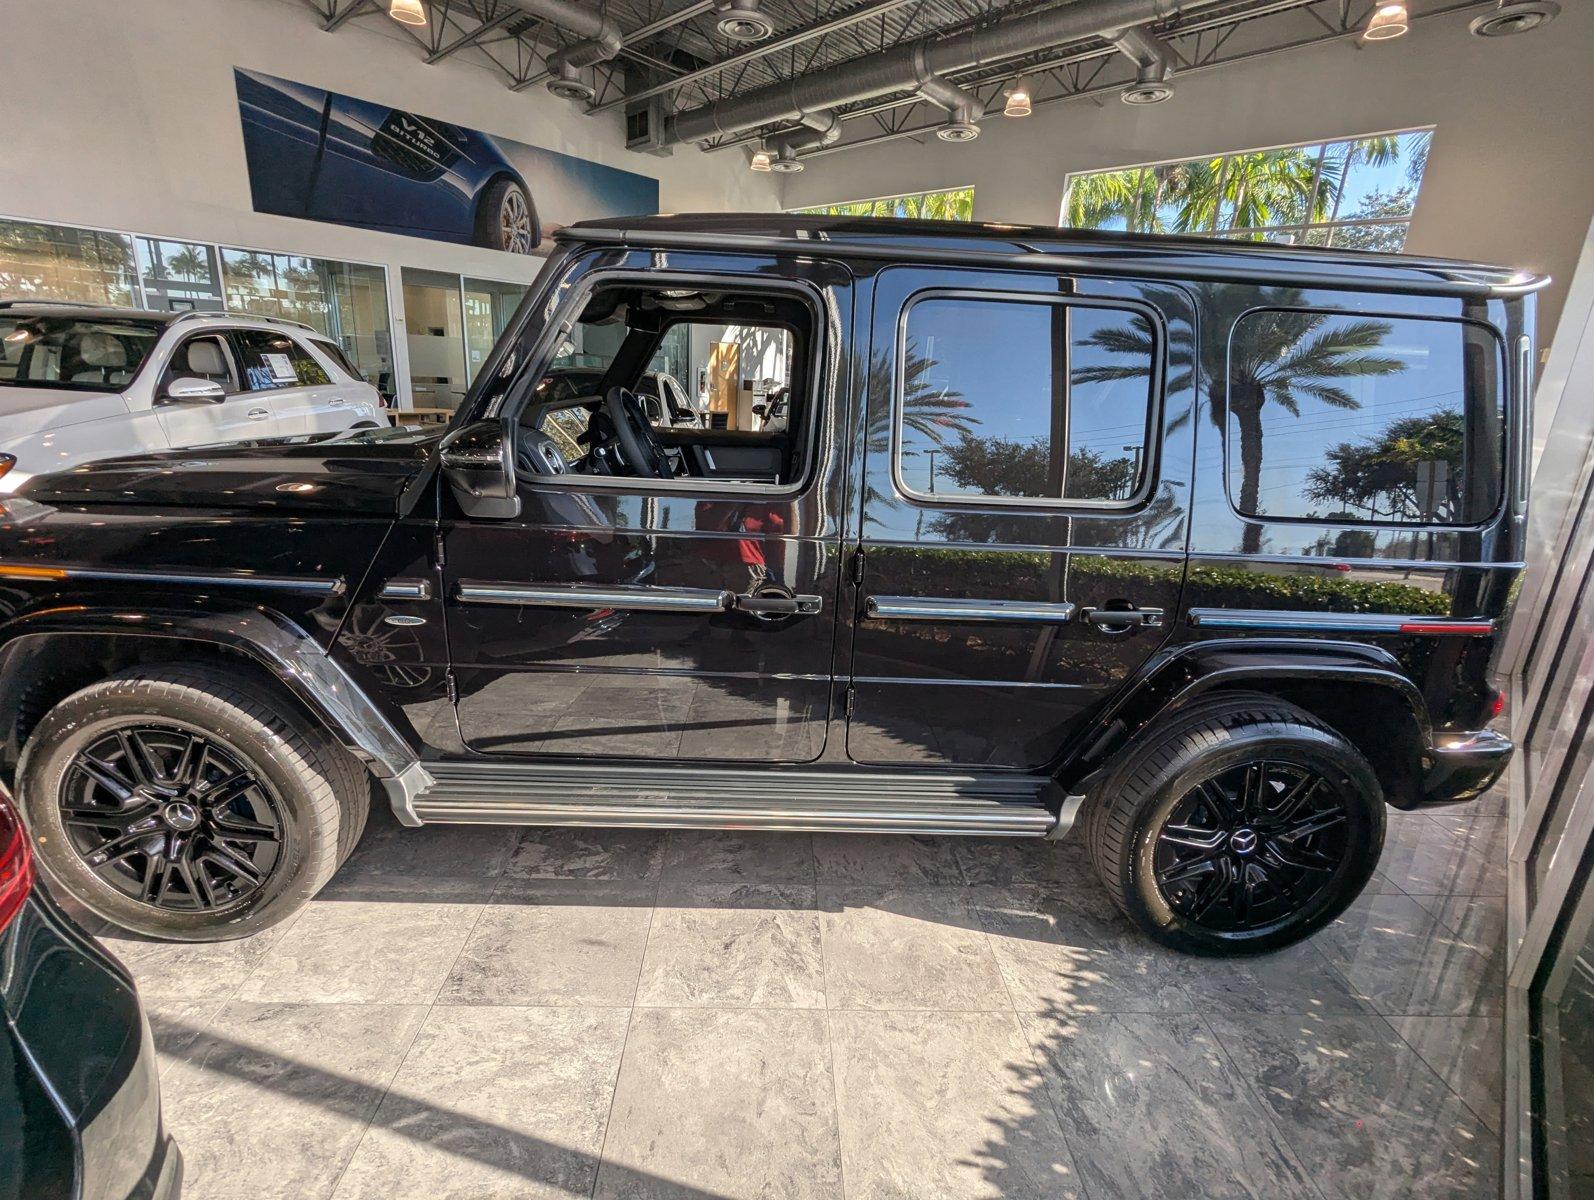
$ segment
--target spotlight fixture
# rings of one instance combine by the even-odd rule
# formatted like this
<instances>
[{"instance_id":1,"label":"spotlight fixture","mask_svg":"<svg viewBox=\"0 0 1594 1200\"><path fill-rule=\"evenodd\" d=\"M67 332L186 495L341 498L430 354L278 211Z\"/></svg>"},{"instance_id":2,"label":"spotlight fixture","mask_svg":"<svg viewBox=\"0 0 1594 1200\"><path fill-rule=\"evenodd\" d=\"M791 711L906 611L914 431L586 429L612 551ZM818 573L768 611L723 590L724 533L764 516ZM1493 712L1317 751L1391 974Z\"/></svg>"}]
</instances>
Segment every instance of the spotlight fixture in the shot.
<instances>
[{"instance_id":1,"label":"spotlight fixture","mask_svg":"<svg viewBox=\"0 0 1594 1200\"><path fill-rule=\"evenodd\" d=\"M749 163L750 169L755 172L766 173L771 172L773 159L768 149L761 146L752 153Z\"/></svg>"},{"instance_id":2,"label":"spotlight fixture","mask_svg":"<svg viewBox=\"0 0 1594 1200\"><path fill-rule=\"evenodd\" d=\"M756 42L772 36L775 27L773 20L758 7L759 0L731 0L723 9L716 26L720 34L734 41L745 42Z\"/></svg>"},{"instance_id":3,"label":"spotlight fixture","mask_svg":"<svg viewBox=\"0 0 1594 1200\"><path fill-rule=\"evenodd\" d=\"M1010 83L1003 93L1005 97L1003 116L1010 118L1020 118L1030 116L1033 110L1032 90L1029 78L1021 76Z\"/></svg>"},{"instance_id":4,"label":"spotlight fixture","mask_svg":"<svg viewBox=\"0 0 1594 1200\"><path fill-rule=\"evenodd\" d=\"M389 17L401 23L413 26L425 26L428 22L427 14L422 0L390 0L389 9Z\"/></svg>"},{"instance_id":5,"label":"spotlight fixture","mask_svg":"<svg viewBox=\"0 0 1594 1200\"><path fill-rule=\"evenodd\" d=\"M1400 37L1408 32L1409 20L1406 4L1402 2L1382 3L1373 13L1362 35L1362 41L1380 41Z\"/></svg>"},{"instance_id":6,"label":"spotlight fixture","mask_svg":"<svg viewBox=\"0 0 1594 1200\"><path fill-rule=\"evenodd\" d=\"M1561 5L1553 0L1500 0L1495 10L1476 17L1469 25L1470 33L1482 37L1498 37L1531 31L1559 16Z\"/></svg>"}]
</instances>

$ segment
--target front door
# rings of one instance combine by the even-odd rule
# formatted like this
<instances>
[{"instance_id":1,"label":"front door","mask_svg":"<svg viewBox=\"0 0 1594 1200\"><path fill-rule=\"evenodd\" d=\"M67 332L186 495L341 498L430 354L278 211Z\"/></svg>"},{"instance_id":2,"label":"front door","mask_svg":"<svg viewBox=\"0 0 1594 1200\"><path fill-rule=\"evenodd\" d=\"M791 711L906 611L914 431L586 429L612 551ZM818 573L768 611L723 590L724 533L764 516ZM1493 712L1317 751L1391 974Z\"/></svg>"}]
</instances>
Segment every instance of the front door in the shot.
<instances>
[{"instance_id":1,"label":"front door","mask_svg":"<svg viewBox=\"0 0 1594 1200\"><path fill-rule=\"evenodd\" d=\"M851 759L867 764L1037 769L1055 760L1087 719L1167 637L1182 587L1189 500L1193 396L1187 371L1167 377L1168 346L1188 345L1191 312L1181 292L1132 282L1014 272L933 270L889 267L877 278L872 324L866 455L859 547L863 558L847 746Z\"/></svg>"},{"instance_id":2,"label":"front door","mask_svg":"<svg viewBox=\"0 0 1594 1200\"><path fill-rule=\"evenodd\" d=\"M671 253L669 272L641 253L566 280L582 310L602 315L557 335L561 356L527 345L536 395L517 417L523 439L518 482L519 515L509 519L467 517L445 491L442 532L449 635L461 733L468 748L487 756L803 763L821 756L832 702L842 477L833 428L845 390L840 348L851 319L851 290L846 272L821 262ZM588 473L611 464L586 460L604 433L598 404L546 407L606 391L605 380L642 379L655 352L624 330L632 320L667 336L675 324L694 321L698 298L723 306L729 294L760 278L793 281L751 289L748 323L704 322L674 342L692 347L691 379L708 376L711 346L732 336L768 371L790 375L807 402L803 440L786 446L749 431L738 446L667 442L683 473L669 480ZM809 318L784 351L758 314L796 303Z\"/></svg>"}]
</instances>

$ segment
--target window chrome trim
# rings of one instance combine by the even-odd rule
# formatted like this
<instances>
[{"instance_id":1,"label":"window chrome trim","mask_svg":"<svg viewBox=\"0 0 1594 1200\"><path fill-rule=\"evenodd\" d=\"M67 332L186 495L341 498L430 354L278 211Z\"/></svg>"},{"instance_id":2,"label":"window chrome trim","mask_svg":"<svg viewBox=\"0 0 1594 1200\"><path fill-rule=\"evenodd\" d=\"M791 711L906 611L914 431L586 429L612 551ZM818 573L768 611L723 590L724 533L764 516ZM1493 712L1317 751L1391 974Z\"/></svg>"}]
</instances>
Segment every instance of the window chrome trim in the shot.
<instances>
[{"instance_id":1,"label":"window chrome trim","mask_svg":"<svg viewBox=\"0 0 1594 1200\"><path fill-rule=\"evenodd\" d=\"M709 613L728 611L733 602L733 594L725 590L686 588L547 586L467 580L457 584L456 595L462 603L511 605L582 610L606 608L640 611Z\"/></svg>"},{"instance_id":2,"label":"window chrome trim","mask_svg":"<svg viewBox=\"0 0 1594 1200\"><path fill-rule=\"evenodd\" d=\"M866 602L866 616L872 619L972 622L1064 624L1073 620L1078 607L1072 602L1036 602L1009 600L979 600L956 598L930 598L887 596L870 596Z\"/></svg>"},{"instance_id":3,"label":"window chrome trim","mask_svg":"<svg viewBox=\"0 0 1594 1200\"><path fill-rule=\"evenodd\" d=\"M1162 416L1165 402L1167 329L1161 312L1144 303L1069 291L1066 295L1000 289L928 287L907 296L897 317L890 401L891 417L890 475L897 494L920 507L972 509L1000 508L1036 511L1064 511L1116 515L1140 509L1153 497L1160 474ZM1133 495L1120 500L1096 500L1055 497L1010 497L919 492L907 486L901 472L905 400L904 387L909 316L920 302L940 299L971 300L1004 303L1116 309L1144 317L1150 325L1155 344L1150 372L1140 480ZM1071 408L1073 384L1070 380L1069 391Z\"/></svg>"}]
</instances>

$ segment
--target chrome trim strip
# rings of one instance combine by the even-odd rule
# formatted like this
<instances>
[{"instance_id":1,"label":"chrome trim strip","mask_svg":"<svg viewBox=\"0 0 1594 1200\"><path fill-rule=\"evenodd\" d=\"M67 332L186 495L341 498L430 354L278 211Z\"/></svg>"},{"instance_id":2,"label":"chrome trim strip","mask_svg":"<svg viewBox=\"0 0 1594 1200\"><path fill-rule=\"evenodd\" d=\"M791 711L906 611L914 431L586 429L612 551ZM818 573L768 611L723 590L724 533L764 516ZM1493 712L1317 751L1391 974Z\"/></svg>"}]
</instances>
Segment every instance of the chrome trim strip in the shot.
<instances>
[{"instance_id":1,"label":"chrome trim strip","mask_svg":"<svg viewBox=\"0 0 1594 1200\"><path fill-rule=\"evenodd\" d=\"M1431 627L1423 633L1481 636L1494 632L1494 622L1490 619L1447 618L1419 615L1315 612L1288 610L1236 610L1192 607L1188 614L1189 623L1196 627L1218 630L1252 630L1348 633L1400 633L1407 624L1418 624Z\"/></svg>"},{"instance_id":2,"label":"chrome trim strip","mask_svg":"<svg viewBox=\"0 0 1594 1200\"><path fill-rule=\"evenodd\" d=\"M460 602L579 609L609 608L642 611L683 612L721 612L729 609L733 601L732 593L723 590L684 588L629 588L625 587L595 588L568 586L538 586L462 581L456 590Z\"/></svg>"},{"instance_id":3,"label":"chrome trim strip","mask_svg":"<svg viewBox=\"0 0 1594 1200\"><path fill-rule=\"evenodd\" d=\"M870 596L866 602L866 616L876 619L1063 624L1073 619L1077 606L1071 602L1052 603L1003 600L981 600L884 596Z\"/></svg>"},{"instance_id":4,"label":"chrome trim strip","mask_svg":"<svg viewBox=\"0 0 1594 1200\"><path fill-rule=\"evenodd\" d=\"M230 574L216 572L168 571L66 566L47 563L0 563L0 578L48 578L33 572L60 572L61 578L117 582L144 582L198 586L257 587L313 594L341 595L346 588L342 577L329 578ZM8 568L18 568L17 574L7 575Z\"/></svg>"},{"instance_id":5,"label":"chrome trim strip","mask_svg":"<svg viewBox=\"0 0 1594 1200\"><path fill-rule=\"evenodd\" d=\"M430 582L426 580L402 579L394 579L385 584L376 595L379 600L410 600L423 601L431 599L432 594Z\"/></svg>"}]
</instances>

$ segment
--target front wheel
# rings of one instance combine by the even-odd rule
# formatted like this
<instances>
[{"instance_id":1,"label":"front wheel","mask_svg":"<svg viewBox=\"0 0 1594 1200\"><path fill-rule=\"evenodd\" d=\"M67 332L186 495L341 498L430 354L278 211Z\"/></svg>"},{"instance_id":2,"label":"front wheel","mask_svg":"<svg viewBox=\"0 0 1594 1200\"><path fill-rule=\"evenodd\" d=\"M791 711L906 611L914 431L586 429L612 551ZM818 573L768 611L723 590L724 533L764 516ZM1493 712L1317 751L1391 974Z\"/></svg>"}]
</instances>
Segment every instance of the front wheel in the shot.
<instances>
[{"instance_id":1,"label":"front wheel","mask_svg":"<svg viewBox=\"0 0 1594 1200\"><path fill-rule=\"evenodd\" d=\"M18 771L19 799L37 848L37 859L50 881L113 925L144 935L186 941L224 940L255 933L291 915L329 880L357 834L369 792L357 763L272 692L238 687L235 676L198 664L138 668L104 679L67 697L47 713L29 739Z\"/></svg>"},{"instance_id":2,"label":"front wheel","mask_svg":"<svg viewBox=\"0 0 1594 1200\"><path fill-rule=\"evenodd\" d=\"M484 191L478 205L474 240L478 245L511 253L528 255L536 252L541 239L535 208L526 190L517 180L500 178L491 183Z\"/></svg>"},{"instance_id":3,"label":"front wheel","mask_svg":"<svg viewBox=\"0 0 1594 1200\"><path fill-rule=\"evenodd\" d=\"M1213 956L1273 950L1300 940L1332 921L1362 892L1376 865L1384 837L1384 799L1374 771L1353 745L1305 711L1270 696L1235 694L1200 703L1138 740L1098 796L1088 825L1090 848L1099 876L1119 907L1154 939L1176 949Z\"/></svg>"}]
</instances>

